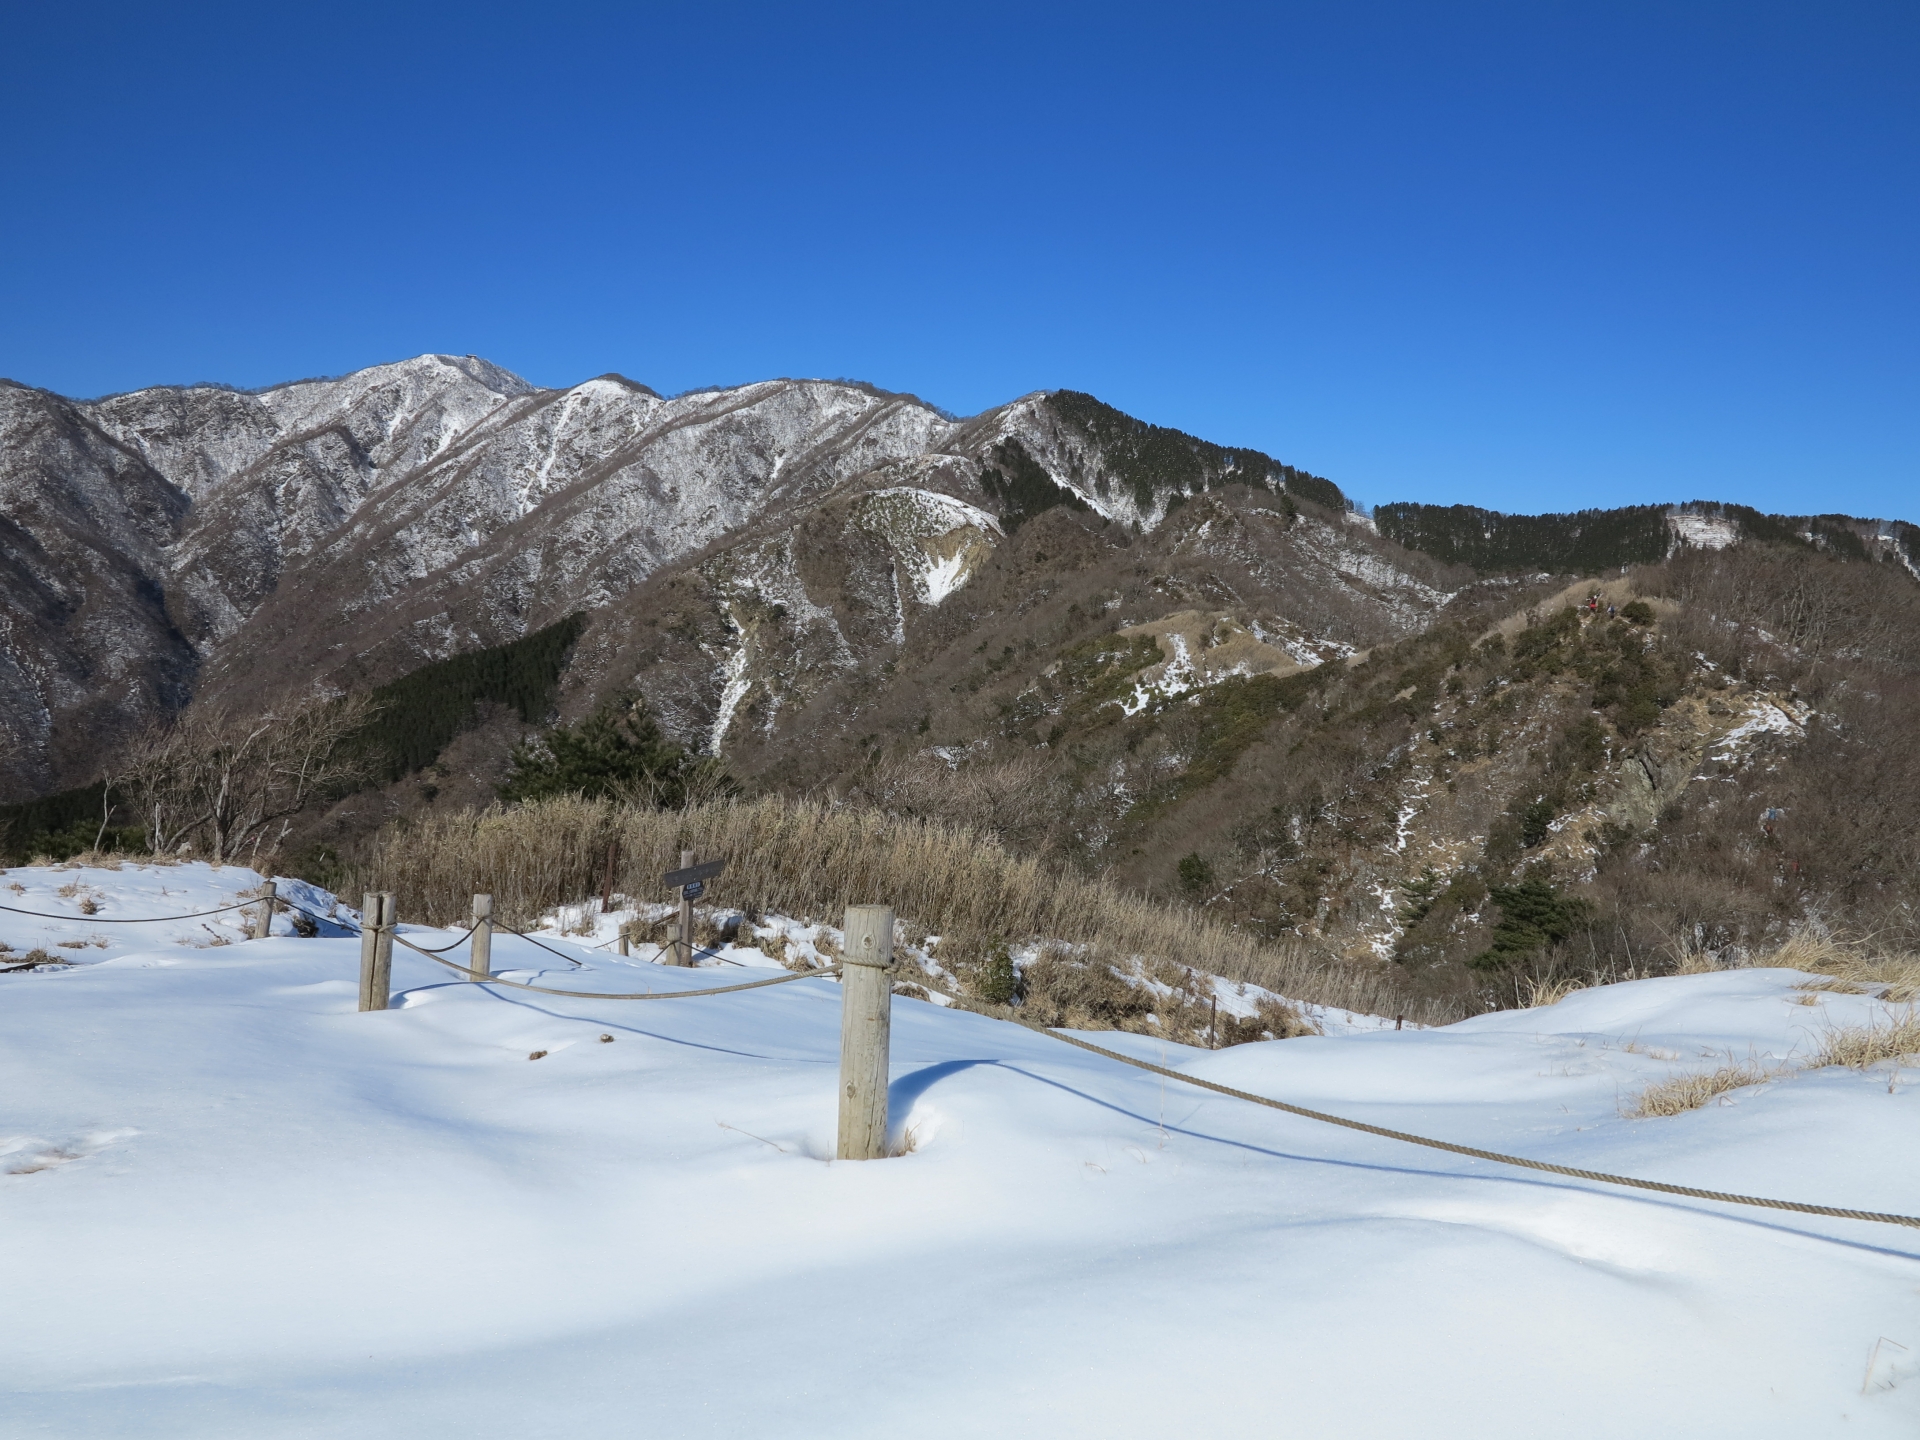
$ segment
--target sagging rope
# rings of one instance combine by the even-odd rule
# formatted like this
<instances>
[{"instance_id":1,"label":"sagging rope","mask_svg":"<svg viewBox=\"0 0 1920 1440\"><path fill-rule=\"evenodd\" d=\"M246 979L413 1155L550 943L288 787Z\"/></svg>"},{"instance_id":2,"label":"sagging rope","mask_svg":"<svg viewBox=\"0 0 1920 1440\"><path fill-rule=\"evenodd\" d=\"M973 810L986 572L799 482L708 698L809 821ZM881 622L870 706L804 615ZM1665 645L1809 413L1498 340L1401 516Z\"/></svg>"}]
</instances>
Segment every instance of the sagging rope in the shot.
<instances>
[{"instance_id":1,"label":"sagging rope","mask_svg":"<svg viewBox=\"0 0 1920 1440\"><path fill-rule=\"evenodd\" d=\"M580 960L554 949L532 936L516 930L499 922L494 922L498 928L527 941L578 969L585 968ZM443 954L468 941L478 926L469 926L459 937L447 945L433 950L402 940L403 944L422 953ZM276 903L289 910L297 912L318 923L344 924L338 916L321 916L289 900L279 899ZM396 931L395 938L401 939Z\"/></svg>"},{"instance_id":2,"label":"sagging rope","mask_svg":"<svg viewBox=\"0 0 1920 1440\"><path fill-rule=\"evenodd\" d=\"M516 930L509 926L499 925L500 928L566 961L577 969L585 968L581 961L549 946L532 936Z\"/></svg>"},{"instance_id":3,"label":"sagging rope","mask_svg":"<svg viewBox=\"0 0 1920 1440\"><path fill-rule=\"evenodd\" d=\"M1305 1118L1414 1145L1556 1175L1686 1197L1800 1213L1920 1228L1920 1217L1800 1203L1688 1187L1551 1164L1415 1135L1329 1114L1236 1089L1112 1051L1048 1027L1029 1024L1028 1028L1070 1045L1143 1070L1196 1087Z\"/></svg>"},{"instance_id":4,"label":"sagging rope","mask_svg":"<svg viewBox=\"0 0 1920 1440\"><path fill-rule=\"evenodd\" d=\"M1243 1091L1107 1049L1052 1028L1020 1022L1037 1033L1126 1065L1208 1091L1308 1119L1409 1144L1534 1171L1663 1194L1804 1214L1920 1228L1920 1217L1794 1202L1670 1184L1549 1163L1425 1137L1342 1117ZM393 937L404 946L479 983L494 984L565 998L614 1001L671 999L732 993L839 974L839 965L729 986L676 991L637 993L577 992L516 982L483 973L442 958L442 953L412 943L396 933ZM565 959L571 959L517 931L511 932ZM471 935L472 930L441 950L452 949ZM288 902L281 902L315 919L310 912Z\"/></svg>"},{"instance_id":5,"label":"sagging rope","mask_svg":"<svg viewBox=\"0 0 1920 1440\"><path fill-rule=\"evenodd\" d=\"M784 984L799 980L837 975L840 967L832 966L817 970L790 974L763 980L718 987L704 987L681 991L610 993L579 992L517 982L481 972L445 959L439 954L415 945L396 933L394 939L408 948L481 984L498 984L529 991L575 999L620 1001L633 1000L660 1000L724 994Z\"/></svg>"},{"instance_id":6,"label":"sagging rope","mask_svg":"<svg viewBox=\"0 0 1920 1440\"><path fill-rule=\"evenodd\" d=\"M470 926L465 932L447 945L440 947L424 947L416 945L409 941L400 941L410 948L424 954L437 955L446 953L467 942L475 932L478 926ZM310 912L301 911L311 917ZM396 931L395 939L400 939Z\"/></svg>"},{"instance_id":7,"label":"sagging rope","mask_svg":"<svg viewBox=\"0 0 1920 1440\"><path fill-rule=\"evenodd\" d=\"M98 916L53 914L23 910L15 907L0 905L0 911L38 918L58 920L83 921L89 925L112 924L157 923L203 917L259 905L264 897L257 897L214 909L181 915L125 918L102 918ZM292 908L290 902L280 901Z\"/></svg>"}]
</instances>

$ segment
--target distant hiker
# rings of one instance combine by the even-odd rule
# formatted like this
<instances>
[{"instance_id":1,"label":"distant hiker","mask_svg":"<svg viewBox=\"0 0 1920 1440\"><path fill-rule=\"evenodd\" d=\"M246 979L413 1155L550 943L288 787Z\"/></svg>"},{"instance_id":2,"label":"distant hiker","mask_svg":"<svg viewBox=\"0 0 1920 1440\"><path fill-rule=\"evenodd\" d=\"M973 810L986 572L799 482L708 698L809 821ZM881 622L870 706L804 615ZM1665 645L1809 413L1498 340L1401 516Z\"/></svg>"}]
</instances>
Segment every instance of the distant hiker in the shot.
<instances>
[{"instance_id":1,"label":"distant hiker","mask_svg":"<svg viewBox=\"0 0 1920 1440\"><path fill-rule=\"evenodd\" d=\"M1610 619L1616 618L1617 613L1615 605L1610 603L1607 608L1607 614Z\"/></svg>"}]
</instances>

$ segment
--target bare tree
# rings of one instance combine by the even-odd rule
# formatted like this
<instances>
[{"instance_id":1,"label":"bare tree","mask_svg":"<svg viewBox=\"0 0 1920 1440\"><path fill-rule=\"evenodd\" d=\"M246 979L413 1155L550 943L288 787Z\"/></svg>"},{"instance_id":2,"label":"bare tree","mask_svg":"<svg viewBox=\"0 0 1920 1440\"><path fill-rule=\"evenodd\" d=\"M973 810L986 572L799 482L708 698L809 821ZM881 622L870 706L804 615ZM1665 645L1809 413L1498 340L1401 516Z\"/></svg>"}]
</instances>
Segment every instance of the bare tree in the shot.
<instances>
[{"instance_id":1,"label":"bare tree","mask_svg":"<svg viewBox=\"0 0 1920 1440\"><path fill-rule=\"evenodd\" d=\"M961 824L1026 854L1044 853L1060 842L1066 806L1044 758L1023 754L1000 760L956 757L951 764L936 753L929 752L882 761L860 778L854 794L888 813Z\"/></svg>"},{"instance_id":2,"label":"bare tree","mask_svg":"<svg viewBox=\"0 0 1920 1440\"><path fill-rule=\"evenodd\" d=\"M270 851L285 834L293 816L321 796L365 778L372 759L349 742L378 708L365 695L335 701L308 700L252 717L224 711L183 717L170 726L150 729L134 744L117 782L133 798L154 851L172 851L191 838L203 839L215 864L230 860L250 845L257 856L263 841Z\"/></svg>"}]
</instances>

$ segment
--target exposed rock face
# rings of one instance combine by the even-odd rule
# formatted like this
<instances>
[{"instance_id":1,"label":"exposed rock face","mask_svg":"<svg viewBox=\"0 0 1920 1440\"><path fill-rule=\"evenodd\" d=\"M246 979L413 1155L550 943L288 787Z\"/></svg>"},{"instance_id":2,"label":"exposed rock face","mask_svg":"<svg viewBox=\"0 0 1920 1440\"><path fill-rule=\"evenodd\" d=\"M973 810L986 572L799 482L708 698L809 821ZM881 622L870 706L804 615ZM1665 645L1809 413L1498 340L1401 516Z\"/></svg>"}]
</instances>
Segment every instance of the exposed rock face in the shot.
<instances>
[{"instance_id":1,"label":"exposed rock face","mask_svg":"<svg viewBox=\"0 0 1920 1440\"><path fill-rule=\"evenodd\" d=\"M93 422L83 407L42 392L0 383L0 793L14 799L89 772L102 746L142 719L176 710L189 697L199 656L178 627L167 594L168 556L184 532L192 504L181 490Z\"/></svg>"},{"instance_id":2,"label":"exposed rock face","mask_svg":"<svg viewBox=\"0 0 1920 1440\"><path fill-rule=\"evenodd\" d=\"M297 382L250 394L213 387L162 387L83 403L7 383L0 391L0 581L7 607L0 643L0 799L90 780L125 735L192 702L262 706L289 692L334 692L387 680L427 660L516 637L578 609L597 615L582 676L648 689L682 738L711 750L751 732L763 738L848 676L901 658L929 617L986 568L1014 525L1059 506L1113 531L1109 551L1155 531L1269 590L1295 567L1293 628L1352 645L1417 624L1446 598L1362 531L1316 522L1312 546L1269 544L1296 516L1274 462L1141 425L1086 398L1034 395L961 423L914 399L844 382L782 380L667 398L616 375L546 391L478 358L429 355L336 379ZM635 639L639 611L671 591L685 604L683 653L663 657ZM1215 485L1255 484L1272 519L1213 501L1176 508ZM1172 444L1173 463L1154 470L1141 447Z\"/></svg>"}]
</instances>

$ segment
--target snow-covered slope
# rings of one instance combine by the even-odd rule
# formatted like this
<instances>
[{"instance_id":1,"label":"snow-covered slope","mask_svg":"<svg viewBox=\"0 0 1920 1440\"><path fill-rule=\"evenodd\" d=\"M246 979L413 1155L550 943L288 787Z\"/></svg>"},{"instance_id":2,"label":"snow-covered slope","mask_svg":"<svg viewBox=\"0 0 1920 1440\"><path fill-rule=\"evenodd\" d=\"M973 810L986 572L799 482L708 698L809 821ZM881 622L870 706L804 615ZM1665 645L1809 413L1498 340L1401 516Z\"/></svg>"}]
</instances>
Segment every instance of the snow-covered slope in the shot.
<instances>
[{"instance_id":1,"label":"snow-covered slope","mask_svg":"<svg viewBox=\"0 0 1920 1440\"><path fill-rule=\"evenodd\" d=\"M1911 1434L1920 1417L1919 1245L1903 1230L1620 1192L1415 1150L1169 1084L1017 1027L914 1001L895 1002L892 1104L903 1157L832 1164L839 994L831 980L673 1003L579 1001L471 986L399 949L390 1011L355 1014L356 941L284 937L195 948L162 935L84 967L0 977L0 1259L11 1315L3 1428L22 1435L371 1436L1100 1435L1522 1436ZM1436 1031L1379 1032L1170 1053L1167 1062L1221 1082L1392 1126L1566 1163L1715 1188L1910 1211L1920 1163L1896 1138L1916 1119L1908 1072L1806 1071L1672 1120L1623 1120L1620 1100L1651 1080L1734 1055L1804 1054L1826 1024L1871 1020L1870 997L1797 993L1790 972L1751 971L1625 984ZM37 904L79 875L105 918L249 888L250 873L166 870L8 872ZM569 944L585 972L502 936L495 968L560 987L628 992L709 987L749 972L670 971ZM0 914L0 938L39 944L20 917Z\"/></svg>"}]
</instances>

